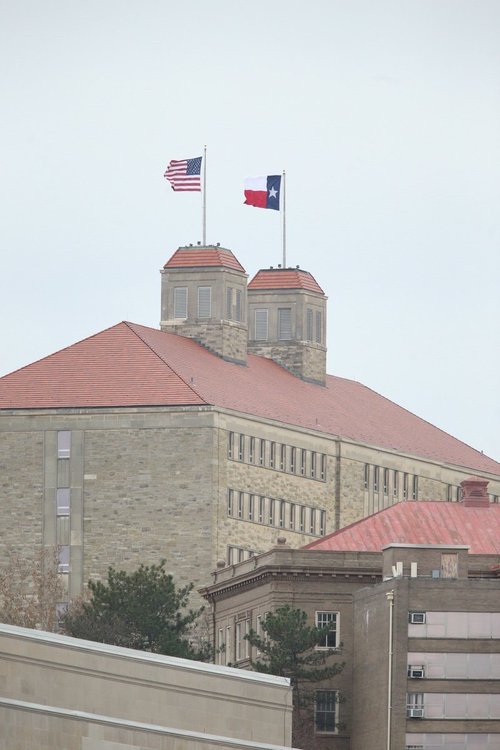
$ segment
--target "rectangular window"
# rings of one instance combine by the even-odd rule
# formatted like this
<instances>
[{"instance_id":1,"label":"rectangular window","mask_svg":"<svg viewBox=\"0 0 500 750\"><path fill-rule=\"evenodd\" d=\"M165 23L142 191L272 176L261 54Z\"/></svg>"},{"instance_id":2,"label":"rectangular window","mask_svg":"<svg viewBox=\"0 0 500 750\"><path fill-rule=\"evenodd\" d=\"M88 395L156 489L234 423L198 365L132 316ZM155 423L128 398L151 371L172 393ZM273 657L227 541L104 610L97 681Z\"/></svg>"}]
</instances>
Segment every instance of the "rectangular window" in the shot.
<instances>
[{"instance_id":1,"label":"rectangular window","mask_svg":"<svg viewBox=\"0 0 500 750\"><path fill-rule=\"evenodd\" d=\"M295 529L295 523L296 507L294 503L290 503L290 510L289 525L290 529Z\"/></svg>"},{"instance_id":2,"label":"rectangular window","mask_svg":"<svg viewBox=\"0 0 500 750\"><path fill-rule=\"evenodd\" d=\"M276 443L271 441L270 446L270 457L269 464L271 468L274 468L276 463Z\"/></svg>"},{"instance_id":3,"label":"rectangular window","mask_svg":"<svg viewBox=\"0 0 500 750\"><path fill-rule=\"evenodd\" d=\"M232 489L228 489L228 496L227 513L228 517L233 515L233 507L234 509L233 501L234 503L233 495L233 491Z\"/></svg>"},{"instance_id":4,"label":"rectangular window","mask_svg":"<svg viewBox=\"0 0 500 750\"><path fill-rule=\"evenodd\" d=\"M70 514L70 488L58 488L56 492L57 516L66 516Z\"/></svg>"},{"instance_id":5,"label":"rectangular window","mask_svg":"<svg viewBox=\"0 0 500 750\"><path fill-rule=\"evenodd\" d=\"M301 449L301 455L300 474L305 477L306 469L306 451L305 449Z\"/></svg>"},{"instance_id":6,"label":"rectangular window","mask_svg":"<svg viewBox=\"0 0 500 750\"><path fill-rule=\"evenodd\" d=\"M397 470L394 470L394 480L393 493L394 497L398 497L399 487L399 475Z\"/></svg>"},{"instance_id":7,"label":"rectangular window","mask_svg":"<svg viewBox=\"0 0 500 750\"><path fill-rule=\"evenodd\" d=\"M321 512L320 510L320 535L323 536L325 535L326 519L326 511L322 510Z\"/></svg>"},{"instance_id":8,"label":"rectangular window","mask_svg":"<svg viewBox=\"0 0 500 750\"><path fill-rule=\"evenodd\" d=\"M261 496L259 498L259 513L258 522L260 523L264 523L265 511L265 497Z\"/></svg>"},{"instance_id":9,"label":"rectangular window","mask_svg":"<svg viewBox=\"0 0 500 750\"><path fill-rule=\"evenodd\" d=\"M174 318L183 319L187 318L188 287L175 287L174 290Z\"/></svg>"},{"instance_id":10,"label":"rectangular window","mask_svg":"<svg viewBox=\"0 0 500 750\"><path fill-rule=\"evenodd\" d=\"M249 521L253 521L254 516L254 512L255 496L252 494L249 495L248 504L248 512L247 517Z\"/></svg>"},{"instance_id":11,"label":"rectangular window","mask_svg":"<svg viewBox=\"0 0 500 750\"><path fill-rule=\"evenodd\" d=\"M418 476L413 476L412 497L413 501L418 499Z\"/></svg>"},{"instance_id":12,"label":"rectangular window","mask_svg":"<svg viewBox=\"0 0 500 750\"><path fill-rule=\"evenodd\" d=\"M311 478L315 478L316 476L316 471L317 455L315 451L311 452L311 457L310 474Z\"/></svg>"},{"instance_id":13,"label":"rectangular window","mask_svg":"<svg viewBox=\"0 0 500 750\"><path fill-rule=\"evenodd\" d=\"M299 527L301 532L304 532L305 528L305 512L306 510L304 506L300 506L300 522Z\"/></svg>"},{"instance_id":14,"label":"rectangular window","mask_svg":"<svg viewBox=\"0 0 500 750\"><path fill-rule=\"evenodd\" d=\"M241 290L236 290L236 304L235 317L236 321L241 321L242 319L242 294Z\"/></svg>"},{"instance_id":15,"label":"rectangular window","mask_svg":"<svg viewBox=\"0 0 500 750\"><path fill-rule=\"evenodd\" d=\"M232 459L234 455L234 432L229 432L228 435L228 458Z\"/></svg>"},{"instance_id":16,"label":"rectangular window","mask_svg":"<svg viewBox=\"0 0 500 750\"><path fill-rule=\"evenodd\" d=\"M243 622L237 622L235 627L236 629L236 661L242 659L243 655Z\"/></svg>"},{"instance_id":17,"label":"rectangular window","mask_svg":"<svg viewBox=\"0 0 500 750\"><path fill-rule=\"evenodd\" d=\"M57 432L58 450L58 458L70 458L71 440L71 432L66 430Z\"/></svg>"},{"instance_id":18,"label":"rectangular window","mask_svg":"<svg viewBox=\"0 0 500 750\"><path fill-rule=\"evenodd\" d=\"M254 437L250 437L249 442L249 463L253 463L254 462L255 448L255 439Z\"/></svg>"},{"instance_id":19,"label":"rectangular window","mask_svg":"<svg viewBox=\"0 0 500 750\"><path fill-rule=\"evenodd\" d=\"M218 664L223 665L225 664L225 650L224 635L224 631L221 627L218 631L217 648L217 660Z\"/></svg>"},{"instance_id":20,"label":"rectangular window","mask_svg":"<svg viewBox=\"0 0 500 750\"><path fill-rule=\"evenodd\" d=\"M237 515L239 519L242 519L243 517L244 497L244 493L239 491L238 496L238 513Z\"/></svg>"},{"instance_id":21,"label":"rectangular window","mask_svg":"<svg viewBox=\"0 0 500 750\"><path fill-rule=\"evenodd\" d=\"M233 290L230 286L226 290L226 316L228 320L232 319L233 296Z\"/></svg>"},{"instance_id":22,"label":"rectangular window","mask_svg":"<svg viewBox=\"0 0 500 750\"><path fill-rule=\"evenodd\" d=\"M408 475L409 474L405 473L403 479L403 499L407 499L408 497Z\"/></svg>"},{"instance_id":23,"label":"rectangular window","mask_svg":"<svg viewBox=\"0 0 500 750\"><path fill-rule=\"evenodd\" d=\"M279 502L279 509L278 524L280 528L283 528L285 524L285 503L282 499Z\"/></svg>"},{"instance_id":24,"label":"rectangular window","mask_svg":"<svg viewBox=\"0 0 500 750\"><path fill-rule=\"evenodd\" d=\"M310 508L310 516L309 533L314 535L315 531L315 525L316 513L314 508Z\"/></svg>"},{"instance_id":25,"label":"rectangular window","mask_svg":"<svg viewBox=\"0 0 500 750\"><path fill-rule=\"evenodd\" d=\"M322 315L320 311L316 311L316 343L321 343L322 341Z\"/></svg>"},{"instance_id":26,"label":"rectangular window","mask_svg":"<svg viewBox=\"0 0 500 750\"><path fill-rule=\"evenodd\" d=\"M261 439L260 438L259 455L259 465L264 467L265 463L265 440Z\"/></svg>"},{"instance_id":27,"label":"rectangular window","mask_svg":"<svg viewBox=\"0 0 500 750\"><path fill-rule=\"evenodd\" d=\"M285 472L286 468L286 445L282 444L280 448L280 470Z\"/></svg>"},{"instance_id":28,"label":"rectangular window","mask_svg":"<svg viewBox=\"0 0 500 750\"><path fill-rule=\"evenodd\" d=\"M374 470L374 492L378 492L379 488L379 467L375 465Z\"/></svg>"},{"instance_id":29,"label":"rectangular window","mask_svg":"<svg viewBox=\"0 0 500 750\"><path fill-rule=\"evenodd\" d=\"M296 449L295 447L291 447L290 456L290 472L294 474L296 470Z\"/></svg>"},{"instance_id":30,"label":"rectangular window","mask_svg":"<svg viewBox=\"0 0 500 750\"><path fill-rule=\"evenodd\" d=\"M385 468L383 471L383 491L386 496L388 492L389 476L389 470Z\"/></svg>"},{"instance_id":31,"label":"rectangular window","mask_svg":"<svg viewBox=\"0 0 500 750\"><path fill-rule=\"evenodd\" d=\"M270 499L269 502L269 525L273 526L275 521L275 503L274 499Z\"/></svg>"},{"instance_id":32,"label":"rectangular window","mask_svg":"<svg viewBox=\"0 0 500 750\"><path fill-rule=\"evenodd\" d=\"M316 732L334 733L336 730L337 716L336 718L337 696L336 691L328 690L319 690L315 692L315 728Z\"/></svg>"},{"instance_id":33,"label":"rectangular window","mask_svg":"<svg viewBox=\"0 0 500 750\"><path fill-rule=\"evenodd\" d=\"M313 313L312 309L308 308L306 318L306 340L313 342Z\"/></svg>"},{"instance_id":34,"label":"rectangular window","mask_svg":"<svg viewBox=\"0 0 500 750\"><path fill-rule=\"evenodd\" d=\"M291 317L291 308L278 308L278 340L289 340L292 338Z\"/></svg>"},{"instance_id":35,"label":"rectangular window","mask_svg":"<svg viewBox=\"0 0 500 750\"><path fill-rule=\"evenodd\" d=\"M452 502L453 500L453 486L449 484L447 487L447 500L448 502Z\"/></svg>"},{"instance_id":36,"label":"rectangular window","mask_svg":"<svg viewBox=\"0 0 500 750\"><path fill-rule=\"evenodd\" d=\"M268 340L268 309L255 309L255 340Z\"/></svg>"},{"instance_id":37,"label":"rectangular window","mask_svg":"<svg viewBox=\"0 0 500 750\"><path fill-rule=\"evenodd\" d=\"M70 549L69 545L63 545L59 546L58 559L58 573L69 573L70 555Z\"/></svg>"},{"instance_id":38,"label":"rectangular window","mask_svg":"<svg viewBox=\"0 0 500 750\"><path fill-rule=\"evenodd\" d=\"M239 446L238 457L240 461L244 461L245 437L245 435L241 434L239 436Z\"/></svg>"},{"instance_id":39,"label":"rectangular window","mask_svg":"<svg viewBox=\"0 0 500 750\"><path fill-rule=\"evenodd\" d=\"M323 482L326 478L326 455L322 453L321 458L321 464L320 477Z\"/></svg>"},{"instance_id":40,"label":"rectangular window","mask_svg":"<svg viewBox=\"0 0 500 750\"><path fill-rule=\"evenodd\" d=\"M462 487L458 486L456 488L456 501L459 502L461 498L461 488Z\"/></svg>"},{"instance_id":41,"label":"rectangular window","mask_svg":"<svg viewBox=\"0 0 500 750\"><path fill-rule=\"evenodd\" d=\"M211 318L211 287L198 287L198 318Z\"/></svg>"},{"instance_id":42,"label":"rectangular window","mask_svg":"<svg viewBox=\"0 0 500 750\"><path fill-rule=\"evenodd\" d=\"M338 613L331 611L317 611L315 615L316 627L324 629L325 633L322 640L317 647L319 649L325 649L336 648L338 643Z\"/></svg>"},{"instance_id":43,"label":"rectangular window","mask_svg":"<svg viewBox=\"0 0 500 750\"><path fill-rule=\"evenodd\" d=\"M364 469L364 488L367 489L369 488L369 478L370 468L368 464L365 464Z\"/></svg>"},{"instance_id":44,"label":"rectangular window","mask_svg":"<svg viewBox=\"0 0 500 750\"><path fill-rule=\"evenodd\" d=\"M226 628L226 639L225 643L226 651L226 662L227 664L231 663L233 650L232 645L232 639L231 626L227 625Z\"/></svg>"}]
</instances>

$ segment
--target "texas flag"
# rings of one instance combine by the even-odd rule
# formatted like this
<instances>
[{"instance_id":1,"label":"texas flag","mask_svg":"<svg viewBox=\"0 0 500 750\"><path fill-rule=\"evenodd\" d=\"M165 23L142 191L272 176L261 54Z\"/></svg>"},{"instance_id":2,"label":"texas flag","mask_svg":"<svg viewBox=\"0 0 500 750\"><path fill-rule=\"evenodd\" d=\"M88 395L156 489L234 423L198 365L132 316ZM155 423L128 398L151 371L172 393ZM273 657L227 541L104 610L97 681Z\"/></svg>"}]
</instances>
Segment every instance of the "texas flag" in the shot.
<instances>
[{"instance_id":1,"label":"texas flag","mask_svg":"<svg viewBox=\"0 0 500 750\"><path fill-rule=\"evenodd\" d=\"M269 209L279 210L280 206L280 199L281 175L271 175L269 176L254 177L246 179L244 189L245 199L244 203L251 206Z\"/></svg>"}]
</instances>

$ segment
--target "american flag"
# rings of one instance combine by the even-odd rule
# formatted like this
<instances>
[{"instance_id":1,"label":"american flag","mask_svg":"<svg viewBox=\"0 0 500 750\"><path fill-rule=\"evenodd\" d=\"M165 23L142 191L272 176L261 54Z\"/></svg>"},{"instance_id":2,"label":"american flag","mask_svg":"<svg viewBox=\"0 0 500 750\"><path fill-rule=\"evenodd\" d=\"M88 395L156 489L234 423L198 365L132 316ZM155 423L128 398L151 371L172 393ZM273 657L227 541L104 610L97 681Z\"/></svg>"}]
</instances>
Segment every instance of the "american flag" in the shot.
<instances>
[{"instance_id":1,"label":"american flag","mask_svg":"<svg viewBox=\"0 0 500 750\"><path fill-rule=\"evenodd\" d=\"M171 160L163 176L171 183L173 191L201 191L201 181L200 177L202 156L196 158L181 160Z\"/></svg>"}]
</instances>

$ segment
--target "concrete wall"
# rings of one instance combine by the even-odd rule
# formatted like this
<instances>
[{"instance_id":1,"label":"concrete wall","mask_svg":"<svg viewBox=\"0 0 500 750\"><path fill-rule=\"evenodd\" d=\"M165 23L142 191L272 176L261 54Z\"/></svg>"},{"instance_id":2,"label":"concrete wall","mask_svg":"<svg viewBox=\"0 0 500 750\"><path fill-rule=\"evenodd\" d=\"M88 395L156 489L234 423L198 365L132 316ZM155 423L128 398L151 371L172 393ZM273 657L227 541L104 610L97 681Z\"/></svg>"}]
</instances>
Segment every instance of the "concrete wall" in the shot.
<instances>
[{"instance_id":1,"label":"concrete wall","mask_svg":"<svg viewBox=\"0 0 500 750\"><path fill-rule=\"evenodd\" d=\"M290 746L291 736L291 691L285 679L135 651L0 624L0 708L4 718L0 723L0 746L13 750L18 747L101 748L107 747L104 741L122 743L126 747L172 747L166 740L174 735L175 745L184 746L182 739L198 748L220 743L204 735L216 735L224 744L232 746L232 741L240 740L252 747L259 743Z\"/></svg>"}]
</instances>

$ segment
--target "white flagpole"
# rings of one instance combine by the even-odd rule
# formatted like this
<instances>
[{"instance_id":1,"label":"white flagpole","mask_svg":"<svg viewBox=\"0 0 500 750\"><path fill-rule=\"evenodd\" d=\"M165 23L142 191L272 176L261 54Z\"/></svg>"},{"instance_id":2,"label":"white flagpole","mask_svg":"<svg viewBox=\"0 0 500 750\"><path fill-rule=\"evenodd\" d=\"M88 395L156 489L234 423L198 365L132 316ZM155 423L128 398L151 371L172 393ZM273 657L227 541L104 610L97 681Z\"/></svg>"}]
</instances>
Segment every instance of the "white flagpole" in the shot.
<instances>
[{"instance_id":1,"label":"white flagpole","mask_svg":"<svg viewBox=\"0 0 500 750\"><path fill-rule=\"evenodd\" d=\"M283 175L282 194L283 197L282 202L283 226L282 230L283 246L283 268L286 268L286 180L285 171L283 171Z\"/></svg>"},{"instance_id":2,"label":"white flagpole","mask_svg":"<svg viewBox=\"0 0 500 750\"><path fill-rule=\"evenodd\" d=\"M202 243L204 247L206 244L206 158L207 148L205 144L204 148L203 165L203 188L202 211Z\"/></svg>"}]
</instances>

